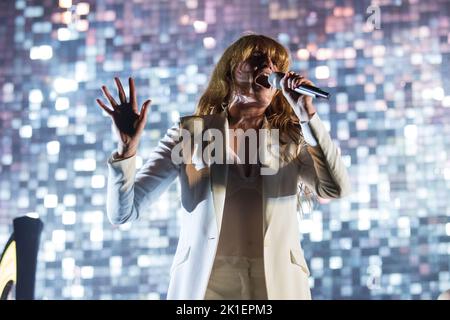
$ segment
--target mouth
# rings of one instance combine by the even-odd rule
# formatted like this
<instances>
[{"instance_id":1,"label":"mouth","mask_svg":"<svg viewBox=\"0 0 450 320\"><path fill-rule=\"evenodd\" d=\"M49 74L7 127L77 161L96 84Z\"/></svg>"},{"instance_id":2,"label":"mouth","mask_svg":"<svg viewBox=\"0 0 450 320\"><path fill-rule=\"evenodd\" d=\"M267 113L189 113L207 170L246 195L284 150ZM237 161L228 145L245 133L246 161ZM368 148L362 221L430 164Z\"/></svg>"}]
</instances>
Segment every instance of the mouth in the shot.
<instances>
[{"instance_id":1,"label":"mouth","mask_svg":"<svg viewBox=\"0 0 450 320\"><path fill-rule=\"evenodd\" d=\"M271 87L271 86L268 80L269 78L270 73L264 72L263 72L259 74L254 78L254 83L258 85L267 89L270 89Z\"/></svg>"}]
</instances>

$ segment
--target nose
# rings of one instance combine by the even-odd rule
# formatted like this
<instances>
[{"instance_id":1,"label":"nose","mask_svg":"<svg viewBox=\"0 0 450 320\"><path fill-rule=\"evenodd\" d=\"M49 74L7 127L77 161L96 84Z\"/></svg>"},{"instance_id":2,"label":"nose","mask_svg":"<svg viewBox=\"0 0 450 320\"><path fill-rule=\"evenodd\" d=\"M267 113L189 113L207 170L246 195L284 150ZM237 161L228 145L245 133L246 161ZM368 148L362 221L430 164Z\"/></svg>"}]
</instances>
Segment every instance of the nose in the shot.
<instances>
[{"instance_id":1,"label":"nose","mask_svg":"<svg viewBox=\"0 0 450 320\"><path fill-rule=\"evenodd\" d=\"M257 68L260 69L270 68L272 71L274 68L274 66L271 59L266 55L265 55L261 57L261 59L258 64Z\"/></svg>"}]
</instances>

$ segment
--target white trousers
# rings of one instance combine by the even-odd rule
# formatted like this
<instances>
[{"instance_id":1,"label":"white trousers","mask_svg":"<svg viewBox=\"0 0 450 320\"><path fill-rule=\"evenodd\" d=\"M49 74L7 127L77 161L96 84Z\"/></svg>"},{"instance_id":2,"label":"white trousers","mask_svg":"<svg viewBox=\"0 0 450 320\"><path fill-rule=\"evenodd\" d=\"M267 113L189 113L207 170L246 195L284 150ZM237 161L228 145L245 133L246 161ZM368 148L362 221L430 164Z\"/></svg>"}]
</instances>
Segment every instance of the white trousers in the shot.
<instances>
[{"instance_id":1,"label":"white trousers","mask_svg":"<svg viewBox=\"0 0 450 320\"><path fill-rule=\"evenodd\" d=\"M265 280L263 258L250 258L238 256L216 256L209 281L205 296L205 300L228 300L232 299L241 300L267 300L267 294Z\"/></svg>"}]
</instances>

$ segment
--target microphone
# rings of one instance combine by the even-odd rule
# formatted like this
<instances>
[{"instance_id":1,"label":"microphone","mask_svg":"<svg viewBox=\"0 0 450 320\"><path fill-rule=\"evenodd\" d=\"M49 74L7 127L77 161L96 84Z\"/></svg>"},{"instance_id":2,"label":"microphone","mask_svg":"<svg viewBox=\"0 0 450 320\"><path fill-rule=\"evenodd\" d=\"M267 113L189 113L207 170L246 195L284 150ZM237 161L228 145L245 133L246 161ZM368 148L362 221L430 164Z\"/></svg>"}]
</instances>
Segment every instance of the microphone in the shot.
<instances>
[{"instance_id":1,"label":"microphone","mask_svg":"<svg viewBox=\"0 0 450 320\"><path fill-rule=\"evenodd\" d=\"M295 91L301 94L302 94L316 98L320 98L329 99L330 94L316 87L304 84L303 84L294 89L294 91ZM281 89L281 85L280 83L281 79L285 76L285 73L279 72L274 72L269 75L268 80L269 84L273 87L278 88L276 89Z\"/></svg>"}]
</instances>

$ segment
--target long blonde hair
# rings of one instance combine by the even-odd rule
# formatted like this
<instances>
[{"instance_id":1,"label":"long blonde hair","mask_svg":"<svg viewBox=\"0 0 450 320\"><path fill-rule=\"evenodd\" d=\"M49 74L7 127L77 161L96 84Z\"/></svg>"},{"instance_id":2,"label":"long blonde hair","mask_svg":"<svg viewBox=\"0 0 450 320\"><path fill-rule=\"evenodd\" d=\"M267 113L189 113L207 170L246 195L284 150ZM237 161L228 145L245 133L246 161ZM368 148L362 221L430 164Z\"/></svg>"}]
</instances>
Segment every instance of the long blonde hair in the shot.
<instances>
[{"instance_id":1,"label":"long blonde hair","mask_svg":"<svg viewBox=\"0 0 450 320\"><path fill-rule=\"evenodd\" d=\"M280 72L287 72L289 67L289 55L287 51L281 44L269 37L262 35L256 35L252 34L243 36L236 41L227 48L217 63L213 71L207 88L200 99L196 111L196 115L202 115L219 113L223 111L222 105L228 105L235 89L234 80L233 76L235 69L239 63L249 58L254 51L260 51L268 55ZM278 90L266 111L266 116L271 127L280 129L280 137L284 137L289 136L293 141L300 142L302 135L298 127L298 120L288 102L284 97L281 91ZM280 142L283 144L287 142L285 139Z\"/></svg>"},{"instance_id":2,"label":"long blonde hair","mask_svg":"<svg viewBox=\"0 0 450 320\"><path fill-rule=\"evenodd\" d=\"M288 50L281 44L272 38L263 35L253 34L249 34L241 37L233 43L226 49L217 63L212 73L208 86L200 99L194 115L204 115L220 113L223 111L223 106L228 106L235 88L234 79L234 71L239 63L248 59L254 51L259 51L267 55L280 72L288 73L290 63ZM306 146L300 127L298 118L293 111L289 103L283 95L280 89L278 90L265 112L269 124L271 128L279 129L281 147L286 144L291 140L302 147ZM306 200L310 200L312 193L306 185L300 182L299 186L298 199L299 208L302 209L300 195L304 195Z\"/></svg>"}]
</instances>

